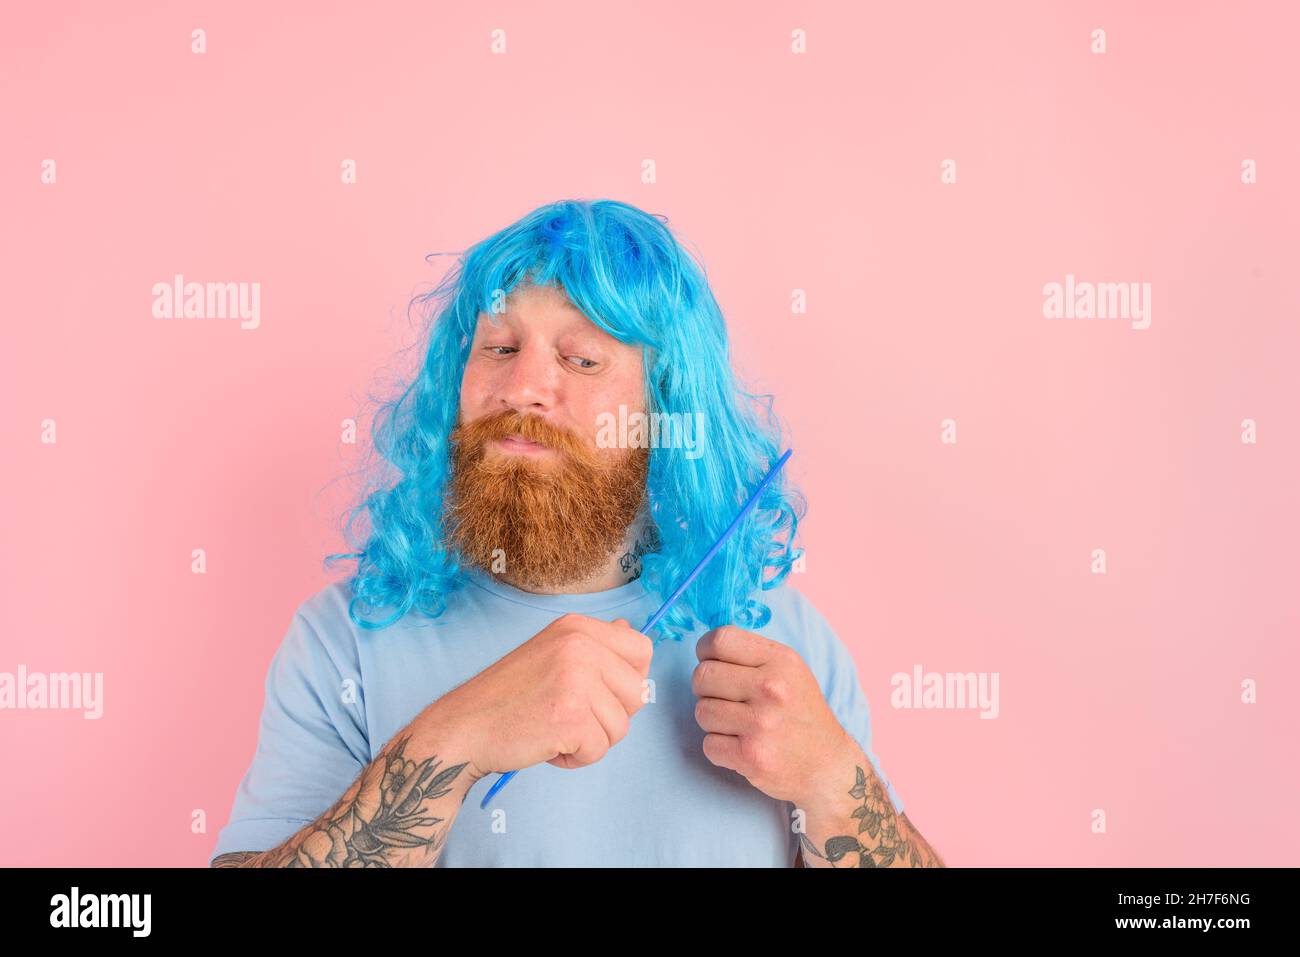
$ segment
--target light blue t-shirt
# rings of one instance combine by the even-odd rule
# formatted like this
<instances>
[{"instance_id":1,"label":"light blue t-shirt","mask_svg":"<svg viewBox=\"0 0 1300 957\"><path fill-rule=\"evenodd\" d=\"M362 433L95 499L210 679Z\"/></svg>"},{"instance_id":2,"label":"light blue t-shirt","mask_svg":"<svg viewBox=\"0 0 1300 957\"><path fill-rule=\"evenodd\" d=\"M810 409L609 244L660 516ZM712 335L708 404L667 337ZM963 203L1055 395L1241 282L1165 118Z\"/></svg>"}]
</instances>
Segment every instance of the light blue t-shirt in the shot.
<instances>
[{"instance_id":1,"label":"light blue t-shirt","mask_svg":"<svg viewBox=\"0 0 1300 957\"><path fill-rule=\"evenodd\" d=\"M300 605L269 667L255 757L237 789L229 821L221 831L211 855L274 848L333 806L387 742L425 707L498 660L568 611L608 621L622 617L639 629L660 604L639 580L598 593L542 596L517 589L473 569L468 585L448 597L448 609L436 619L414 612L378 632L358 629L347 616L349 589L345 580L329 585ZM499 775L492 773L475 783L455 817L436 866L792 866L799 842L792 828L792 802L770 799L735 771L713 765L704 754L691 683L700 628L679 643L670 639L656 644L650 671L654 696L633 715L627 735L594 764L567 770L543 763L520 770L484 810L478 804ZM866 753L898 813L904 809L872 750L868 702L857 681L853 659L820 613L786 582L760 597L772 610L772 619L757 632L796 649L815 675L832 710Z\"/></svg>"}]
</instances>

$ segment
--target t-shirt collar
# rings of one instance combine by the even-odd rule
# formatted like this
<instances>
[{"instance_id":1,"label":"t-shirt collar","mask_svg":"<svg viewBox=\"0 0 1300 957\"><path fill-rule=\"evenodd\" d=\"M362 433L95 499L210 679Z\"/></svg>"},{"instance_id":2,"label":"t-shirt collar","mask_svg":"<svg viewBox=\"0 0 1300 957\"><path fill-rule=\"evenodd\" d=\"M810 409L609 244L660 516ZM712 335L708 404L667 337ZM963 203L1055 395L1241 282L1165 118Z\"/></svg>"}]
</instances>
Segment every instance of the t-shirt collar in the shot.
<instances>
[{"instance_id":1,"label":"t-shirt collar","mask_svg":"<svg viewBox=\"0 0 1300 957\"><path fill-rule=\"evenodd\" d=\"M562 614L568 612L583 614L608 611L636 602L648 594L641 577L623 585L601 591L573 594L537 594L520 589L501 581L489 573L475 566L463 566L467 580L474 585L509 601ZM642 623L632 622L635 628Z\"/></svg>"}]
</instances>

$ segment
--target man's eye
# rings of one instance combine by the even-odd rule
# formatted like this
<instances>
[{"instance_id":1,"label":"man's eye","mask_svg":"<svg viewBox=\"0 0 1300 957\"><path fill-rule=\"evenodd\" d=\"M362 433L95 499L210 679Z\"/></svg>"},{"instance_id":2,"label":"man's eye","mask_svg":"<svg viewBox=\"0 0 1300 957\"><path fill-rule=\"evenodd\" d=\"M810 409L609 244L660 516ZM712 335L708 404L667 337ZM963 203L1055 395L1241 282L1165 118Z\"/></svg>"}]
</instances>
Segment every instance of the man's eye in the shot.
<instances>
[{"instance_id":1,"label":"man's eye","mask_svg":"<svg viewBox=\"0 0 1300 957\"><path fill-rule=\"evenodd\" d=\"M579 356L569 356L568 359L572 360L576 360L580 363L587 363L587 365L579 365L580 368L587 369L594 368L598 363L592 360Z\"/></svg>"}]
</instances>

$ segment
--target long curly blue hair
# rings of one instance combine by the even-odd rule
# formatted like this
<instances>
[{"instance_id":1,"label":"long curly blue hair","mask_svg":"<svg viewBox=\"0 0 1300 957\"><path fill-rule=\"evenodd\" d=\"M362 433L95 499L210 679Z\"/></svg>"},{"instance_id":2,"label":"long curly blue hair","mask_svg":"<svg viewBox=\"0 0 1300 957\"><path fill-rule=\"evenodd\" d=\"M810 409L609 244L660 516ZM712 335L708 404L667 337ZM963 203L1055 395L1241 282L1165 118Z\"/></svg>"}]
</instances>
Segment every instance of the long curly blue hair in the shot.
<instances>
[{"instance_id":1,"label":"long curly blue hair","mask_svg":"<svg viewBox=\"0 0 1300 957\"><path fill-rule=\"evenodd\" d=\"M412 300L427 318L417 345L424 358L418 371L377 407L371 422L372 449L362 470L358 501L344 514L340 530L353 551L326 555L325 565L356 559L348 617L360 628L381 630L414 609L433 618L445 611L447 597L466 583L466 570L458 554L444 545L443 502L452 471L448 436L458 420L460 384L480 313L500 312L501 299L520 283L560 286L587 318L619 341L642 346L648 412L702 414L706 434L689 456L679 448L650 448L647 505L658 534L657 550L641 557L642 582L665 601L724 530L782 451L782 427L772 410L772 396L751 394L738 384L731 368L725 322L700 265L685 251L663 217L614 200L567 200L544 205L463 252L433 290ZM764 626L772 616L760 593L780 584L802 552L793 542L807 503L781 471L731 538L656 627L652 637L678 639L697 628L733 624L752 629ZM392 610L377 621L361 617L361 608Z\"/></svg>"}]
</instances>

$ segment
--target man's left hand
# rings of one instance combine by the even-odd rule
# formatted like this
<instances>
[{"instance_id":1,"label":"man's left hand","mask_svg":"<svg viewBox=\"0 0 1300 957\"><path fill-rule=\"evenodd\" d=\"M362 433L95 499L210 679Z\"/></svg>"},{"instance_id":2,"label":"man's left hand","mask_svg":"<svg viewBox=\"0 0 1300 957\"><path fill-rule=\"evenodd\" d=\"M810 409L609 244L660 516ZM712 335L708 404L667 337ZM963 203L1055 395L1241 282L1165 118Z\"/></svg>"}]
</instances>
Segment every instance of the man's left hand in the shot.
<instances>
[{"instance_id":1,"label":"man's left hand","mask_svg":"<svg viewBox=\"0 0 1300 957\"><path fill-rule=\"evenodd\" d=\"M703 744L704 755L715 765L737 771L761 792L776 800L793 801L797 807L818 796L828 774L834 774L857 747L827 703L816 678L798 653L784 644L729 624L707 632L698 640L695 651L700 662L692 674L692 689L697 697L696 720L706 733Z\"/></svg>"}]
</instances>

